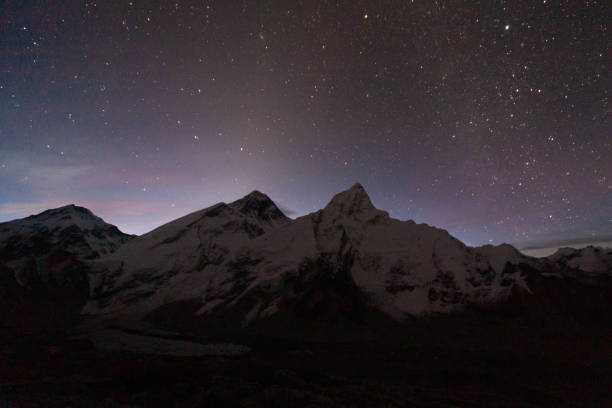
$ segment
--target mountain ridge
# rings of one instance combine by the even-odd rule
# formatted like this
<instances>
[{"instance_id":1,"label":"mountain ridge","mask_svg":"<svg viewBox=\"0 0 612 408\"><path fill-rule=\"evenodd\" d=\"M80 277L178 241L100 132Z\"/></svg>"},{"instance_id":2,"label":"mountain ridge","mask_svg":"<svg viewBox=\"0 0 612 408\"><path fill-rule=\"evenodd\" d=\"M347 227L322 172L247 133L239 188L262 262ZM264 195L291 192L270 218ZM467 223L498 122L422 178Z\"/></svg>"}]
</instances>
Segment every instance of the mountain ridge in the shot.
<instances>
[{"instance_id":1,"label":"mountain ridge","mask_svg":"<svg viewBox=\"0 0 612 408\"><path fill-rule=\"evenodd\" d=\"M195 214L206 215L199 226L206 236L200 240L210 246L195 249L184 236L160 237L158 251L166 244L176 245L176 251L166 255L163 268L157 260L149 263L123 256L124 250L107 257L113 266L104 265L111 273L97 273L106 281L94 283L91 299L83 312L94 315L123 311L148 316L159 316L171 305L181 305L183 318L173 313L173 319L218 320L223 316L237 327L247 328L259 321L282 315L287 319L328 315L333 319L362 314L364 309L379 311L400 322L411 316L461 310L473 303L495 303L510 298L515 287L529 291L525 278L533 271L541 269L543 262L523 255L511 245L468 247L444 230L411 221L400 221L375 208L362 185L356 183L350 188L335 195L323 209L292 220L263 216L258 212L240 213L241 204L255 198L257 202L274 203L259 191L229 204L218 204ZM198 263L185 263L194 253L218 254ZM185 234L183 217L168 224ZM275 219L283 220L277 224L273 222L260 230L252 226ZM249 228L235 228L237 225L251 225L256 232L249 235ZM139 254L138 259L155 259L145 253ZM240 221L231 218L238 213Z\"/></svg>"},{"instance_id":2,"label":"mountain ridge","mask_svg":"<svg viewBox=\"0 0 612 408\"><path fill-rule=\"evenodd\" d=\"M69 205L0 225L0 265L7 271L21 266L7 261L7 247L24 233L47 234L47 248L67 254L72 270L65 276L76 277L87 284L79 286L83 314L93 317L120 314L164 323L204 325L210 322L241 330L273 322L280 328L298 320L308 325L316 321L363 321L373 313L399 323L416 316L465 310L473 305L486 305L509 301L519 293L532 293L529 282L541 282L541 277L592 281L594 276L609 275L612 252L604 249L561 251L550 258L538 259L526 256L509 244L469 247L442 229L423 224L391 218L387 212L375 208L362 184L356 183L350 188L335 195L323 209L292 220L285 216L268 196L256 190L231 203L219 203L176 219L138 237L127 236L85 208ZM67 231L72 241L56 240L53 232ZM24 275L25 263L14 276ZM18 280L18 284L27 288L27 280ZM32 250L26 246L22 255Z\"/></svg>"}]
</instances>

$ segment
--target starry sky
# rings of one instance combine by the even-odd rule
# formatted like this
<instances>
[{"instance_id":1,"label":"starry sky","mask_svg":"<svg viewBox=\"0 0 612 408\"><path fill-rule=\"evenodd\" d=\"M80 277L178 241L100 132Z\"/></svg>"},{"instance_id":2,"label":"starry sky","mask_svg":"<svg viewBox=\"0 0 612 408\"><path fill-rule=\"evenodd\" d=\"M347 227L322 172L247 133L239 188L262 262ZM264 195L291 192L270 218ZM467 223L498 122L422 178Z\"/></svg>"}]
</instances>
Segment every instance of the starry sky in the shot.
<instances>
[{"instance_id":1,"label":"starry sky","mask_svg":"<svg viewBox=\"0 0 612 408\"><path fill-rule=\"evenodd\" d=\"M256 189L268 194L289 216L296 217L322 208L334 194L361 181L377 207L400 219L411 219L444 228L469 245L508 242L523 248L564 241L588 242L612 238L612 165L610 6L607 1L342 0L78 1L27 0L0 2L0 222L69 203L84 205L124 231L139 234L186 213L222 201L230 202Z\"/></svg>"}]
</instances>

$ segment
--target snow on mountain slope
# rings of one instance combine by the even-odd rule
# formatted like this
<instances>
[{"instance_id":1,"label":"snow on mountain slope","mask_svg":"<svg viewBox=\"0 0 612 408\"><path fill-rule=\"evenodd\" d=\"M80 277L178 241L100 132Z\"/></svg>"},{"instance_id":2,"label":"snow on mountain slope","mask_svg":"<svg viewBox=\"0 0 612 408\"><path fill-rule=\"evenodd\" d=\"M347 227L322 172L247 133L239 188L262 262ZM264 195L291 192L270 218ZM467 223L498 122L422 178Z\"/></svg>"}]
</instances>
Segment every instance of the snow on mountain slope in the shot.
<instances>
[{"instance_id":1,"label":"snow on mountain slope","mask_svg":"<svg viewBox=\"0 0 612 408\"><path fill-rule=\"evenodd\" d=\"M132 241L113 254L98 262L90 275L91 299L83 313L107 312L129 308L133 311L141 309L146 310L167 302L202 296L201 292L232 251L270 230L291 222L265 194L256 191L230 204L220 203L170 222Z\"/></svg>"},{"instance_id":2,"label":"snow on mountain slope","mask_svg":"<svg viewBox=\"0 0 612 408\"><path fill-rule=\"evenodd\" d=\"M17 281L23 286L27 286L29 280L34 276L39 276L44 282L49 279L52 272L61 272L62 264L74 260L94 259L112 252L132 237L122 233L115 226L108 224L85 208L72 205L49 210L29 217L0 224L0 263L15 271ZM55 279L59 278L56 273Z\"/></svg>"},{"instance_id":3,"label":"snow on mountain slope","mask_svg":"<svg viewBox=\"0 0 612 408\"><path fill-rule=\"evenodd\" d=\"M457 309L470 302L484 302L495 301L509 295L511 285L524 284L516 269L509 275L505 269L506 264L487 253L491 251L468 248L443 230L410 221L404 222L390 218L387 213L375 208L361 185L357 184L350 189L335 196L323 210L300 218L284 228L272 231L251 242L237 254L235 260L225 266L225 274L229 273L231 278L207 287L204 298L205 305L199 312L210 313L218 312L224 308L251 306L242 323L246 324L255 319L272 315L287 305L306 305L310 302L330 302L330 299L313 300L311 287L332 278L334 289L343 292L336 297L348 294L362 298L353 301L380 310L400 320L408 315ZM507 260L519 263L524 257ZM324 307L311 303L310 308ZM330 288L320 288L323 293Z\"/></svg>"},{"instance_id":4,"label":"snow on mountain slope","mask_svg":"<svg viewBox=\"0 0 612 408\"><path fill-rule=\"evenodd\" d=\"M555 253L546 259L556 265L558 270L579 270L588 274L603 274L612 275L612 248L607 248L589 246L580 249L568 248L561 248Z\"/></svg>"},{"instance_id":5,"label":"snow on mountain slope","mask_svg":"<svg viewBox=\"0 0 612 408\"><path fill-rule=\"evenodd\" d=\"M83 312L93 314L120 311L146 314L178 301L196 300L182 316L198 314L201 318L229 316L245 326L257 320L275 316L356 316L367 310L378 310L400 320L410 315L459 309L472 302L493 302L507 297L513 285L524 285L520 264L529 260L507 247L469 248L443 230L410 221L402 222L375 208L361 185L357 184L350 189L336 195L324 209L292 221L286 219L268 198L258 193L228 205L220 204L176 220L131 242L101 261L91 279L93 300ZM243 203L254 201L259 203L257 211Z\"/></svg>"},{"instance_id":6,"label":"snow on mountain slope","mask_svg":"<svg viewBox=\"0 0 612 408\"><path fill-rule=\"evenodd\" d=\"M486 245L474 248L475 251L487 257L496 271L503 271L508 263L511 265L520 265L522 264L537 268L538 263L536 259L523 255L519 250L508 244L495 245Z\"/></svg>"},{"instance_id":7,"label":"snow on mountain slope","mask_svg":"<svg viewBox=\"0 0 612 408\"><path fill-rule=\"evenodd\" d=\"M0 323L12 326L28 325L32 328L52 326L66 315L77 313L84 304L89 292L86 272L89 261L113 251L132 237L122 233L115 227L105 222L85 208L70 205L64 207L48 210L33 216L0 224Z\"/></svg>"},{"instance_id":8,"label":"snow on mountain slope","mask_svg":"<svg viewBox=\"0 0 612 408\"><path fill-rule=\"evenodd\" d=\"M503 302L518 293L529 296L531 286L540 291L567 278L573 278L610 276L612 253L609 249L588 247L581 250L563 249L549 258L537 259L525 256L510 245L468 247L443 230L423 224L393 219L385 212L375 208L361 185L357 185L334 196L324 209L293 220L286 217L266 195L256 191L230 204L221 203L187 215L136 238L124 234L83 208L71 205L0 225L0 309L8 312L3 316L18 315L15 310L25 311L39 320L50 304L59 305L57 315L78 310L85 314L119 313L138 318L196 322L221 322L226 328L250 327L272 321L276 328L298 321L363 321L366 315L385 315L400 322L410 316L464 309L470 305Z\"/></svg>"},{"instance_id":9,"label":"snow on mountain slope","mask_svg":"<svg viewBox=\"0 0 612 408\"><path fill-rule=\"evenodd\" d=\"M115 226L106 223L100 218L96 216L88 209L71 204L63 207L47 210L39 214L8 222L0 223L0 244L4 248L18 240L23 241L35 239L42 237L52 244L58 244L83 257L94 258L111 252L132 236L120 232ZM80 235L82 239L68 240L72 236Z\"/></svg>"}]
</instances>

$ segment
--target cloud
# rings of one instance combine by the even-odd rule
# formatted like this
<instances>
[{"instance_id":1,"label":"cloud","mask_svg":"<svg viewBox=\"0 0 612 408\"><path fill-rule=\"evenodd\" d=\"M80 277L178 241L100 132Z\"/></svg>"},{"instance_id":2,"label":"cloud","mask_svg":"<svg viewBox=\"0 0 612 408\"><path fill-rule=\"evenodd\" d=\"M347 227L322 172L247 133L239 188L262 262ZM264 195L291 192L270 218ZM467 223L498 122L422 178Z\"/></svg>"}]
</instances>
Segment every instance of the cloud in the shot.
<instances>
[{"instance_id":1,"label":"cloud","mask_svg":"<svg viewBox=\"0 0 612 408\"><path fill-rule=\"evenodd\" d=\"M6 176L11 181L16 183L23 184L40 189L48 189L61 187L73 184L92 177L94 168L90 165L83 164L51 163L33 162L23 157L16 155L5 161L3 170Z\"/></svg>"},{"instance_id":2,"label":"cloud","mask_svg":"<svg viewBox=\"0 0 612 408\"><path fill-rule=\"evenodd\" d=\"M277 207L288 217L292 218L296 216L297 215L297 211L291 209L281 204L276 204Z\"/></svg>"},{"instance_id":3,"label":"cloud","mask_svg":"<svg viewBox=\"0 0 612 408\"><path fill-rule=\"evenodd\" d=\"M600 235L602 236L597 236L579 237L566 239L552 240L536 244L528 245L520 249L523 251L527 251L552 248L569 247L583 246L595 244L608 243L612 242L612 235Z\"/></svg>"},{"instance_id":4,"label":"cloud","mask_svg":"<svg viewBox=\"0 0 612 408\"><path fill-rule=\"evenodd\" d=\"M566 242L562 245L549 247L535 248L521 249L521 252L526 255L536 257L546 257L551 255L561 248L566 247L574 248L578 249L583 248L590 245L598 247L612 248L612 240L610 241L600 241L578 242Z\"/></svg>"},{"instance_id":5,"label":"cloud","mask_svg":"<svg viewBox=\"0 0 612 408\"><path fill-rule=\"evenodd\" d=\"M88 166L49 166L44 165L38 166L30 167L27 176L31 182L37 185L50 186L64 185L70 183L75 180L79 180L88 176L91 172L92 168Z\"/></svg>"}]
</instances>

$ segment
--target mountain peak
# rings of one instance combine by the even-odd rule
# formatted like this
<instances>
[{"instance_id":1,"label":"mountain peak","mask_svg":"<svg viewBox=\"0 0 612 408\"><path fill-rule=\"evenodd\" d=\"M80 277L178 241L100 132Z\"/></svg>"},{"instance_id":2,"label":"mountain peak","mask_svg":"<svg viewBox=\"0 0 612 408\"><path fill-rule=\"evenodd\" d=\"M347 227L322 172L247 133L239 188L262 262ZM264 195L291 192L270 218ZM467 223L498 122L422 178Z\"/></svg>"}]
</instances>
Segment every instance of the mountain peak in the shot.
<instances>
[{"instance_id":1,"label":"mountain peak","mask_svg":"<svg viewBox=\"0 0 612 408\"><path fill-rule=\"evenodd\" d=\"M242 198L229 204L230 207L246 215L250 215L260 219L269 220L273 220L286 219L285 215L280 210L272 200L265 194L259 191L255 190Z\"/></svg>"},{"instance_id":2,"label":"mountain peak","mask_svg":"<svg viewBox=\"0 0 612 408\"><path fill-rule=\"evenodd\" d=\"M265 194L257 190L253 190L253 191L243 197L242 199L252 199L267 200L271 201L271 199Z\"/></svg>"},{"instance_id":3,"label":"mountain peak","mask_svg":"<svg viewBox=\"0 0 612 408\"><path fill-rule=\"evenodd\" d=\"M335 195L325 208L326 211L331 211L349 214L350 215L359 212L371 210L376 210L363 186L359 183L355 183L351 188Z\"/></svg>"},{"instance_id":4,"label":"mountain peak","mask_svg":"<svg viewBox=\"0 0 612 408\"><path fill-rule=\"evenodd\" d=\"M39 214L30 216L29 218L36 217L44 217L63 216L71 214L78 214L82 216L94 218L98 219L88 208L78 206L74 204L69 204L57 208L49 209L44 211Z\"/></svg>"}]
</instances>

